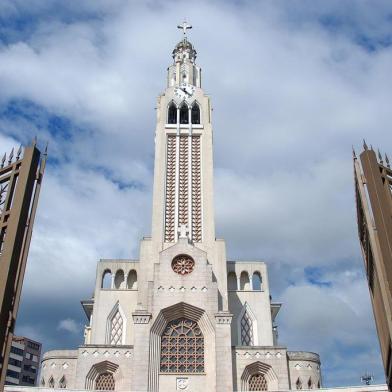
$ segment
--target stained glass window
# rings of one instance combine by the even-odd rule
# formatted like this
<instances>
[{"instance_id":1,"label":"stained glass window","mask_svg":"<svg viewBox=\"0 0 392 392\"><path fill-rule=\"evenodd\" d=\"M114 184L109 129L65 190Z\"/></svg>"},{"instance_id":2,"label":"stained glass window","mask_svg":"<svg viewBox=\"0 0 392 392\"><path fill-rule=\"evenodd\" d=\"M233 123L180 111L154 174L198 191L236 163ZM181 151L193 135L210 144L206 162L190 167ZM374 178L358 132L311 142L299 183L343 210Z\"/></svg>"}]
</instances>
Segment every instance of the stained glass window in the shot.
<instances>
[{"instance_id":1,"label":"stained glass window","mask_svg":"<svg viewBox=\"0 0 392 392\"><path fill-rule=\"evenodd\" d=\"M204 372L204 337L197 323L191 320L184 318L179 318L168 323L161 337L161 349L160 368L161 372L172 373L200 373Z\"/></svg>"},{"instance_id":2,"label":"stained glass window","mask_svg":"<svg viewBox=\"0 0 392 392\"><path fill-rule=\"evenodd\" d=\"M252 346L253 344L253 323L247 311L245 311L241 319L241 344L245 346Z\"/></svg>"},{"instance_id":3,"label":"stained glass window","mask_svg":"<svg viewBox=\"0 0 392 392\"><path fill-rule=\"evenodd\" d=\"M255 374L251 376L249 380L249 391L266 391L268 390L268 386L267 381L264 375L262 374Z\"/></svg>"},{"instance_id":4,"label":"stained glass window","mask_svg":"<svg viewBox=\"0 0 392 392\"><path fill-rule=\"evenodd\" d=\"M112 373L106 372L107 373L103 373L99 374L95 382L95 390L104 390L106 391L115 389L115 381Z\"/></svg>"}]
</instances>

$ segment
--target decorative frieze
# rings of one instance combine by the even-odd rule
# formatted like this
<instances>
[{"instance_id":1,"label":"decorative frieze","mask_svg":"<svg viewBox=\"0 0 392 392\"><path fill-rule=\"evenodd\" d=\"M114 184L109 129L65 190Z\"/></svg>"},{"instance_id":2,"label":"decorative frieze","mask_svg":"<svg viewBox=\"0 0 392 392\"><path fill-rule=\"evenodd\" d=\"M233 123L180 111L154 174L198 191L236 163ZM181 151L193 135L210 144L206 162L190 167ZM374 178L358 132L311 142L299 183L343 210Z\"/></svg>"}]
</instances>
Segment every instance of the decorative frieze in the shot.
<instances>
[{"instance_id":1,"label":"decorative frieze","mask_svg":"<svg viewBox=\"0 0 392 392\"><path fill-rule=\"evenodd\" d=\"M176 184L176 137L173 135L169 135L167 138L167 150L166 177L166 184L165 207L165 242L175 242L175 206Z\"/></svg>"},{"instance_id":2,"label":"decorative frieze","mask_svg":"<svg viewBox=\"0 0 392 392\"><path fill-rule=\"evenodd\" d=\"M137 311L133 313L132 314L134 324L148 324L150 321L151 317L151 313L143 311Z\"/></svg>"}]
</instances>

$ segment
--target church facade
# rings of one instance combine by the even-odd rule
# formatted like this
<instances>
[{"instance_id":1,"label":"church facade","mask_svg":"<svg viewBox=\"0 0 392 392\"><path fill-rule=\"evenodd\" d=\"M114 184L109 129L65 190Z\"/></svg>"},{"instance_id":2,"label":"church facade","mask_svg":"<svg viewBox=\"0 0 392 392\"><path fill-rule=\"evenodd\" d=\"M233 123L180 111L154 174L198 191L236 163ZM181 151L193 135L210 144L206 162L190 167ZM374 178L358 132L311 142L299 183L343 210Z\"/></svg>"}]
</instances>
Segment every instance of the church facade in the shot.
<instances>
[{"instance_id":1,"label":"church facade","mask_svg":"<svg viewBox=\"0 0 392 392\"><path fill-rule=\"evenodd\" d=\"M227 259L224 240L215 238L213 194L213 137L210 99L201 88L201 70L196 64L196 51L185 35L188 25L183 23L184 36L173 51L173 62L168 69L166 90L158 97L155 139L155 156L152 225L152 235L141 240L139 260L101 260L98 264L93 298L81 302L89 323L85 329L85 343L74 350L56 350L45 353L42 363L40 378L40 387L60 389L139 391L226 391L252 391L302 389L317 389L321 386L320 357L315 353L290 351L277 343L277 332L274 322L281 305L271 302L266 264L261 261L232 261Z\"/></svg>"}]
</instances>

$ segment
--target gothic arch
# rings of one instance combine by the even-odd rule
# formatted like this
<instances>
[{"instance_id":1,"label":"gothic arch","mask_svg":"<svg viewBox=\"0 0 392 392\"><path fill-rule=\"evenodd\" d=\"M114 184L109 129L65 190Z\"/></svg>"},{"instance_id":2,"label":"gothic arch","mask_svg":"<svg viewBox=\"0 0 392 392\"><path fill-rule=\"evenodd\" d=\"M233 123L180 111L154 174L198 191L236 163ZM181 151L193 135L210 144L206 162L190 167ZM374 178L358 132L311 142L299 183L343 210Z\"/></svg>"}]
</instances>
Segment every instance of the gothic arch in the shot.
<instances>
[{"instance_id":1,"label":"gothic arch","mask_svg":"<svg viewBox=\"0 0 392 392\"><path fill-rule=\"evenodd\" d=\"M122 379L121 373L118 365L109 361L103 361L93 365L87 374L85 384L85 389L91 390L95 389L95 385L96 381L100 375L107 374L112 374L115 385L115 389L120 389L120 383Z\"/></svg>"},{"instance_id":2,"label":"gothic arch","mask_svg":"<svg viewBox=\"0 0 392 392\"><path fill-rule=\"evenodd\" d=\"M241 379L241 391L249 391L249 382L251 377L259 374L263 375L267 384L267 390L270 390L274 391L279 389L278 379L274 371L270 365L257 361L246 366L242 374Z\"/></svg>"},{"instance_id":3,"label":"gothic arch","mask_svg":"<svg viewBox=\"0 0 392 392\"><path fill-rule=\"evenodd\" d=\"M150 357L149 359L150 367L148 383L148 390L152 392L157 392L159 388L160 358L161 354L161 337L168 323L179 318L184 317L197 323L204 337L204 345L205 351L204 355L205 361L205 368L209 370L206 377L211 377L210 381L206 380L210 385L214 385L215 361L215 350L214 329L205 311L192 305L181 302L163 309L162 309L156 318L150 330Z\"/></svg>"},{"instance_id":4,"label":"gothic arch","mask_svg":"<svg viewBox=\"0 0 392 392\"><path fill-rule=\"evenodd\" d=\"M171 101L168 106L167 111L167 123L170 124L177 124L177 107L174 101Z\"/></svg>"},{"instance_id":5,"label":"gothic arch","mask_svg":"<svg viewBox=\"0 0 392 392\"><path fill-rule=\"evenodd\" d=\"M192 105L191 112L191 123L197 125L201 123L201 113L200 106L197 101L194 101Z\"/></svg>"},{"instance_id":6,"label":"gothic arch","mask_svg":"<svg viewBox=\"0 0 392 392\"><path fill-rule=\"evenodd\" d=\"M101 284L101 288L105 289L109 289L111 288L112 278L112 274L110 269L105 269L102 275Z\"/></svg>"},{"instance_id":7,"label":"gothic arch","mask_svg":"<svg viewBox=\"0 0 392 392\"><path fill-rule=\"evenodd\" d=\"M245 345L258 346L258 336L257 321L256 317L247 302L245 302L239 315L237 319L238 343L241 346ZM247 327L248 325L251 329L251 332L247 335L251 336L251 344L244 344L244 334L248 333ZM246 322L248 319L250 322Z\"/></svg>"},{"instance_id":8,"label":"gothic arch","mask_svg":"<svg viewBox=\"0 0 392 392\"><path fill-rule=\"evenodd\" d=\"M242 271L240 277L240 290L249 290L250 288L250 282L249 275L247 271Z\"/></svg>"},{"instance_id":9,"label":"gothic arch","mask_svg":"<svg viewBox=\"0 0 392 392\"><path fill-rule=\"evenodd\" d=\"M228 290L237 290L237 276L235 272L234 271L230 271L228 274L227 281L227 286Z\"/></svg>"},{"instance_id":10,"label":"gothic arch","mask_svg":"<svg viewBox=\"0 0 392 392\"><path fill-rule=\"evenodd\" d=\"M127 279L127 289L134 290L138 289L137 288L137 274L136 270L132 270L130 271L129 271Z\"/></svg>"},{"instance_id":11,"label":"gothic arch","mask_svg":"<svg viewBox=\"0 0 392 392\"><path fill-rule=\"evenodd\" d=\"M65 376L63 375L60 380L59 383L59 387L60 389L64 389L67 388L67 384Z\"/></svg>"},{"instance_id":12,"label":"gothic arch","mask_svg":"<svg viewBox=\"0 0 392 392\"><path fill-rule=\"evenodd\" d=\"M262 289L262 279L261 274L259 271L255 271L252 276L252 290L261 291Z\"/></svg>"},{"instance_id":13,"label":"gothic arch","mask_svg":"<svg viewBox=\"0 0 392 392\"><path fill-rule=\"evenodd\" d=\"M189 124L189 109L186 103L184 102L183 102L180 107L180 124Z\"/></svg>"},{"instance_id":14,"label":"gothic arch","mask_svg":"<svg viewBox=\"0 0 392 392\"><path fill-rule=\"evenodd\" d=\"M117 301L112 310L108 316L107 320L106 335L106 344L113 345L125 345L126 329L126 317L118 301Z\"/></svg>"},{"instance_id":15,"label":"gothic arch","mask_svg":"<svg viewBox=\"0 0 392 392\"><path fill-rule=\"evenodd\" d=\"M120 269L116 271L114 282L115 286L116 289L120 289L124 288L125 279L124 275L124 271L121 269Z\"/></svg>"}]
</instances>

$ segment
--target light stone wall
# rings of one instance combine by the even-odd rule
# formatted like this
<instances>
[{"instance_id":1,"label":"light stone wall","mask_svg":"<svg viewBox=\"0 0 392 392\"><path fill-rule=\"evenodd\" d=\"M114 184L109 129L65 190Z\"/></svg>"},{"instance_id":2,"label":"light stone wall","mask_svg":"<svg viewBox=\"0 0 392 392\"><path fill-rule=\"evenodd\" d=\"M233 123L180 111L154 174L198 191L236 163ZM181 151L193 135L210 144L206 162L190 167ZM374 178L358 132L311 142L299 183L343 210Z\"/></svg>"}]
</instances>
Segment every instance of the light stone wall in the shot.
<instances>
[{"instance_id":1,"label":"light stone wall","mask_svg":"<svg viewBox=\"0 0 392 392\"><path fill-rule=\"evenodd\" d=\"M129 272L136 271L139 285L139 262L126 260L101 260L98 264L97 268L94 298L94 304L92 316L93 320L91 327L91 337L90 344L108 344L107 339L107 329L108 317L117 303L118 302L125 318L124 322L126 334L124 344L129 345L134 344L132 313L136 308L138 297L138 289L126 289L126 278ZM119 270L123 271L125 275L125 281L123 286L119 289L114 288L108 289L101 289L102 275L106 270L110 270L113 275Z\"/></svg>"},{"instance_id":2,"label":"light stone wall","mask_svg":"<svg viewBox=\"0 0 392 392\"><path fill-rule=\"evenodd\" d=\"M232 346L241 345L240 336L241 331L239 325L241 312L246 302L248 304L256 319L256 327L254 333L254 344L260 346L273 346L273 333L271 313L271 306L267 270L266 264L260 261L246 262L238 261L236 262L232 261L228 263L228 269L227 273L235 272L238 279L238 290L228 290L229 300L229 310L234 316L231 326L232 336ZM259 272L262 279L261 291L252 290L252 276L254 272ZM249 274L250 284L246 290L240 290L239 286L240 277L243 270Z\"/></svg>"},{"instance_id":3,"label":"light stone wall","mask_svg":"<svg viewBox=\"0 0 392 392\"><path fill-rule=\"evenodd\" d=\"M40 376L38 380L38 384L42 387L42 380L44 380L46 386L48 386L49 379L53 377L55 388L59 387L59 382L64 375L67 383L70 387L75 387L76 368L77 366L78 350L53 350L45 353L41 362Z\"/></svg>"},{"instance_id":4,"label":"light stone wall","mask_svg":"<svg viewBox=\"0 0 392 392\"><path fill-rule=\"evenodd\" d=\"M308 383L310 377L313 385L312 389L316 389L319 382L322 387L322 382L320 366L320 359L318 354L314 353L299 351L290 351L286 354L288 354L289 371L291 383L291 388L296 390L296 383L299 377L300 381L301 379L303 389L308 389Z\"/></svg>"}]
</instances>

